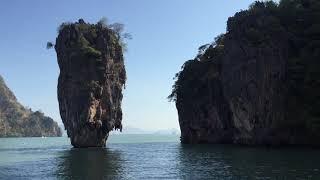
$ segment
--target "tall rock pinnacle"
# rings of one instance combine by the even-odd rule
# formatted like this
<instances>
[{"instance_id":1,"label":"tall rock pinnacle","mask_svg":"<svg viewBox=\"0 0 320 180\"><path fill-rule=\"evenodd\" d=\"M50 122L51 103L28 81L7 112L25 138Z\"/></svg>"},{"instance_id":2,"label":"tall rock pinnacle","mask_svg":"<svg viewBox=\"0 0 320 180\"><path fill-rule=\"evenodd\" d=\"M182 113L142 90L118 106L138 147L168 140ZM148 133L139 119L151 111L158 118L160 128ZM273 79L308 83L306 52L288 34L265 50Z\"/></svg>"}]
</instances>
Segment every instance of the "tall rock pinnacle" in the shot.
<instances>
[{"instance_id":1,"label":"tall rock pinnacle","mask_svg":"<svg viewBox=\"0 0 320 180\"><path fill-rule=\"evenodd\" d=\"M86 23L81 19L75 23L63 23L60 27L55 46L60 72L58 83L58 97L60 114L68 135L71 140L71 144L75 147L104 147L110 130L122 130L122 117L121 102L123 97L122 92L126 79L126 74L122 49L120 34L102 23L92 24Z\"/></svg>"}]
</instances>

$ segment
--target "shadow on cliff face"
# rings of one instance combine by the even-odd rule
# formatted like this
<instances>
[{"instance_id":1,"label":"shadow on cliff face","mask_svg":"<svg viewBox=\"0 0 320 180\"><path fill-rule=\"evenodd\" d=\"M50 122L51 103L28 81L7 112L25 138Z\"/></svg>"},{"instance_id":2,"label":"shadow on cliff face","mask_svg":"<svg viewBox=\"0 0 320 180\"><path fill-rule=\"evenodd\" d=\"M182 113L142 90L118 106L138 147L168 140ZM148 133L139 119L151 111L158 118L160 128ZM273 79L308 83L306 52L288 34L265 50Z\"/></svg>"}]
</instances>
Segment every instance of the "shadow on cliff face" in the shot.
<instances>
[{"instance_id":1,"label":"shadow on cliff face","mask_svg":"<svg viewBox=\"0 0 320 180\"><path fill-rule=\"evenodd\" d=\"M58 165L56 174L58 178L67 179L117 179L122 177L122 169L121 162L122 160L120 152L117 151L106 149L90 148L88 149L73 149L67 150L62 152L61 156L59 156L58 161Z\"/></svg>"}]
</instances>

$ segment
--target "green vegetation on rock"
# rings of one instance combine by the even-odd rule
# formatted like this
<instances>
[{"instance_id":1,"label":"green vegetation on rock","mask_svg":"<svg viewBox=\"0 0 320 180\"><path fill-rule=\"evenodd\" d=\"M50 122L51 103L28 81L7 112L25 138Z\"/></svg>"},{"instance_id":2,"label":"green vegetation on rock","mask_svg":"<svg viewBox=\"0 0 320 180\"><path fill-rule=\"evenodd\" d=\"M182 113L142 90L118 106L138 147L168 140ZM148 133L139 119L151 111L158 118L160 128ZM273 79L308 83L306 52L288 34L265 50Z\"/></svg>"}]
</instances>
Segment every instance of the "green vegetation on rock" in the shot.
<instances>
[{"instance_id":1,"label":"green vegetation on rock","mask_svg":"<svg viewBox=\"0 0 320 180\"><path fill-rule=\"evenodd\" d=\"M127 51L127 45L126 40L128 40L132 39L132 35L130 33L124 32L124 28L125 28L124 24L120 23L116 23L108 24L108 19L104 17L103 17L95 24L93 24L85 23L83 19L79 19L78 23L65 22L61 24L58 28L58 33L62 33L64 30L68 30L70 27L74 27L77 31L82 32L83 32L82 37L79 38L81 42L71 42L69 43L73 43L78 46L73 48L78 49L80 49L86 54L89 56L97 57L101 56L101 52L95 47L95 41L98 37L97 32L98 32L103 28L109 29L109 30L114 32L115 37L113 37L113 42L118 43L120 44L124 52ZM55 45L51 42L47 42L47 49L49 49L53 47Z\"/></svg>"}]
</instances>

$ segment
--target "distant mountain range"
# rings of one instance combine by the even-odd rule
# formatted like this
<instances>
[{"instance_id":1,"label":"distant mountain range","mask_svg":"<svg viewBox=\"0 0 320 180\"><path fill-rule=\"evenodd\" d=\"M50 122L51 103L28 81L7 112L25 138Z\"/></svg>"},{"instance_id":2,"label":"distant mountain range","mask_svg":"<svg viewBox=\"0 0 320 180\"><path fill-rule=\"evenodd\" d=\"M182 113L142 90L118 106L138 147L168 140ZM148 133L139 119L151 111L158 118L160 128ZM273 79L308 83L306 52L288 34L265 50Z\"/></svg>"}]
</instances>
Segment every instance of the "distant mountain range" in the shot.
<instances>
[{"instance_id":1,"label":"distant mountain range","mask_svg":"<svg viewBox=\"0 0 320 180\"><path fill-rule=\"evenodd\" d=\"M128 126L124 128L123 127L122 132L118 131L111 131L110 134L151 134L168 135L180 135L180 131L179 130L174 128L170 129L156 130L147 130L134 127L130 126ZM64 126L63 125L59 125L62 131L62 136L67 136L67 132L64 130Z\"/></svg>"},{"instance_id":2,"label":"distant mountain range","mask_svg":"<svg viewBox=\"0 0 320 180\"><path fill-rule=\"evenodd\" d=\"M114 134L154 134L171 135L176 135L180 134L180 131L177 129L172 128L172 129L155 130L146 130L130 126L127 126L122 129L122 132L118 131L112 131L109 133Z\"/></svg>"}]
</instances>

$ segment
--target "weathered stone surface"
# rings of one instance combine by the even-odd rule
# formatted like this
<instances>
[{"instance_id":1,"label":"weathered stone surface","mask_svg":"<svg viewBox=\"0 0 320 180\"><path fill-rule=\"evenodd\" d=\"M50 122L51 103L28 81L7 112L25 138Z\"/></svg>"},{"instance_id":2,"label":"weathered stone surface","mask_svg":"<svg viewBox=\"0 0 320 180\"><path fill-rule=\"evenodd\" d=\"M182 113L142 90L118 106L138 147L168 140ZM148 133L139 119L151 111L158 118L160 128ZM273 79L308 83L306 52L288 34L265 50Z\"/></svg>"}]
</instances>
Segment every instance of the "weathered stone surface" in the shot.
<instances>
[{"instance_id":1,"label":"weathered stone surface","mask_svg":"<svg viewBox=\"0 0 320 180\"><path fill-rule=\"evenodd\" d=\"M27 137L58 136L62 136L61 130L56 122L52 118L45 116L42 112L38 111L34 112L30 109L25 107L19 103L12 91L6 86L4 79L0 75L0 137Z\"/></svg>"},{"instance_id":2,"label":"weathered stone surface","mask_svg":"<svg viewBox=\"0 0 320 180\"><path fill-rule=\"evenodd\" d=\"M122 90L126 80L126 73L124 65L124 61L119 37L116 32L101 24L93 24L85 23L82 19L77 23L63 25L56 40L55 49L57 53L58 62L60 69L60 73L58 81L58 98L60 110L60 114L73 146L78 147L101 147L105 146L109 131L116 129L122 129L122 112L121 108Z\"/></svg>"},{"instance_id":3,"label":"weathered stone surface","mask_svg":"<svg viewBox=\"0 0 320 180\"><path fill-rule=\"evenodd\" d=\"M271 17L262 13L262 15L250 16L243 20L237 28L233 29L226 34L224 48L224 56L221 60L221 81L224 97L232 114L232 118L233 125L236 130L232 139L233 143L254 144L272 144L281 139L280 135L276 131L277 125L285 120L285 103L287 90L285 81L286 77L287 51L287 45L286 32L282 31L276 32L271 32L267 31L269 24L263 20ZM254 40L250 41L245 37L244 32L249 28L259 29L260 36L264 37L262 45ZM263 21L266 23L260 24L256 21Z\"/></svg>"},{"instance_id":4,"label":"weathered stone surface","mask_svg":"<svg viewBox=\"0 0 320 180\"><path fill-rule=\"evenodd\" d=\"M319 54L303 59L306 56L297 57L300 52L299 46L307 47L300 43L309 41L297 31L288 32L286 25L280 21L283 15L278 17L276 6L271 8L259 1L252 10L239 12L233 17L229 18L227 32L195 59L187 61L184 65L173 88L173 93L169 97L175 99L178 112L181 131L181 143L227 143L253 145L306 145L319 146L319 113L313 109L320 92L308 95L305 81L310 81L310 87L318 88L315 74L320 70L312 69L313 76L306 77L307 68L302 70L294 62L302 62L309 63L305 67L311 66L312 61L307 58L319 58ZM303 49L301 54L306 54L310 49ZM317 49L310 43L311 50ZM312 100L303 102L304 98ZM312 21L308 26L313 27ZM294 89L292 84L299 88ZM292 43L297 40L297 44ZM295 89L303 89L299 91Z\"/></svg>"}]
</instances>

